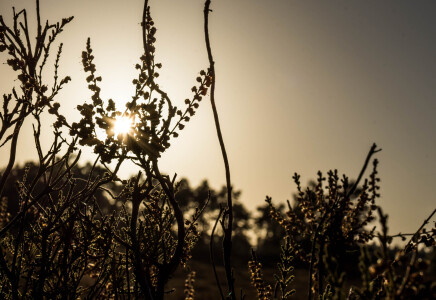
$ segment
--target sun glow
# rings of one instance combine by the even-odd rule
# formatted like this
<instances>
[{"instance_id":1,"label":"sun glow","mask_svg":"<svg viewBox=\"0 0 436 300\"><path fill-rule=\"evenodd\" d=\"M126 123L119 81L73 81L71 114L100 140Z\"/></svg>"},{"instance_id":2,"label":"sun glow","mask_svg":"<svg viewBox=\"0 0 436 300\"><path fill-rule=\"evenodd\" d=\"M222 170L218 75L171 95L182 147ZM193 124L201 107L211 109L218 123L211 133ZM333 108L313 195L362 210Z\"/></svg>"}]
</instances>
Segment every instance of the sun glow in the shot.
<instances>
[{"instance_id":1,"label":"sun glow","mask_svg":"<svg viewBox=\"0 0 436 300\"><path fill-rule=\"evenodd\" d=\"M130 133L134 124L134 120L131 118L124 116L118 116L115 121L113 129L114 130L114 134L117 138L118 135L126 135Z\"/></svg>"}]
</instances>

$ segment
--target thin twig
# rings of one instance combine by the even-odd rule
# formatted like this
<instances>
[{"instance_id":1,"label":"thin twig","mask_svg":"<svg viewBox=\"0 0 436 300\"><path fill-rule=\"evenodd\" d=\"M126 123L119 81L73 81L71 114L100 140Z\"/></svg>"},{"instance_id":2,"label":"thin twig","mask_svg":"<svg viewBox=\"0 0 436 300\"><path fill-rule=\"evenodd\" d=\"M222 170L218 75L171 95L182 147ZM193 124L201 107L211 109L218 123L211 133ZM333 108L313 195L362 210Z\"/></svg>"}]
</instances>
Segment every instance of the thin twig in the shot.
<instances>
[{"instance_id":1,"label":"thin twig","mask_svg":"<svg viewBox=\"0 0 436 300\"><path fill-rule=\"evenodd\" d=\"M383 149L377 149L376 150L377 146L374 142L367 156L364 164L360 172L356 181L352 187L348 192L346 196L346 198L350 197L355 191L366 169L373 154L374 154L381 151Z\"/></svg>"},{"instance_id":2,"label":"thin twig","mask_svg":"<svg viewBox=\"0 0 436 300\"><path fill-rule=\"evenodd\" d=\"M419 234L424 227L430 220L435 214L436 212L436 207L431 214L429 216L422 224L418 229L413 235L410 239L409 241L404 248L405 251L409 248L411 244L418 235L419 237Z\"/></svg>"}]
</instances>

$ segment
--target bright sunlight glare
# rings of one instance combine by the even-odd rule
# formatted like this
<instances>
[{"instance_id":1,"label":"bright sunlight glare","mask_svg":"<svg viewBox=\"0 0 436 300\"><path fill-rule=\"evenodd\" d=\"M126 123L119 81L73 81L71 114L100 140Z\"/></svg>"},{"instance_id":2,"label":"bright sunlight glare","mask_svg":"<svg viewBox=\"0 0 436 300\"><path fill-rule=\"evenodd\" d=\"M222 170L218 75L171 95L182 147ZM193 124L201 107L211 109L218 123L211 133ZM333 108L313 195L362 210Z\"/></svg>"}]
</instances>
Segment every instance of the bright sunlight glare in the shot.
<instances>
[{"instance_id":1,"label":"bright sunlight glare","mask_svg":"<svg viewBox=\"0 0 436 300\"><path fill-rule=\"evenodd\" d=\"M129 133L131 131L134 124L133 118L132 120L131 118L124 116L117 116L114 125L114 132L115 136L121 135L125 135Z\"/></svg>"}]
</instances>

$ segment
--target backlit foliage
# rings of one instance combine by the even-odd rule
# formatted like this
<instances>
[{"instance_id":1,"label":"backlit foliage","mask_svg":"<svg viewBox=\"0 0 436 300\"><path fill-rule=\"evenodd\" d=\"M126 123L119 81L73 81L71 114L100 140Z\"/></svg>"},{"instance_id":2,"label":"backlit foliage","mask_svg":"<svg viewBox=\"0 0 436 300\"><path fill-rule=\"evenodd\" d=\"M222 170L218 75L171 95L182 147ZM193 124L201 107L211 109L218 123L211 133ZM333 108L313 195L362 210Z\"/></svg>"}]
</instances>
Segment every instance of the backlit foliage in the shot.
<instances>
[{"instance_id":1,"label":"backlit foliage","mask_svg":"<svg viewBox=\"0 0 436 300\"><path fill-rule=\"evenodd\" d=\"M251 283L253 285L257 292L257 298L261 300L267 300L272 299L272 288L270 284L265 283L262 269L262 265L258 260L255 253L253 251L252 253L252 257L248 264L249 271L250 275Z\"/></svg>"},{"instance_id":2,"label":"backlit foliage","mask_svg":"<svg viewBox=\"0 0 436 300\"><path fill-rule=\"evenodd\" d=\"M185 265L199 235L196 222L202 213L200 208L191 217L182 212L176 198L175 179L160 173L158 159L170 145L170 138L176 137L193 115L211 83L210 76L203 70L197 78L198 86L192 87L193 99L185 99L185 108L178 110L156 82L161 64L154 61L156 30L146 1L142 23L144 44L144 53L136 67L139 74L133 81L135 93L122 111L117 110L114 100L101 100L99 83L103 79L98 75L89 38L82 56L82 61L89 89L92 93L91 101L77 107L82 117L80 121L71 123L59 113L59 104L53 100L70 77L57 81L62 44L59 48L55 61L54 84L50 91L42 82L42 70L49 58L49 50L56 37L73 18L68 18L57 24L41 27L39 0L36 1L37 27L36 47L32 49L27 22L27 10L14 13L14 24L10 27L0 18L0 50L9 53L8 64L19 73L22 95L13 90L11 95L4 95L1 137L4 144L11 141L10 163L1 178L1 195L14 164L17 138L24 119L31 115L36 119L35 144L39 154L38 170L27 168L24 175L17 183L18 199L2 198L1 213L1 293L4 297L59 298L87 297L92 298L145 297L151 299L163 299L166 282L179 265ZM56 116L54 141L49 151L44 153L40 144L41 114L45 108ZM85 178L79 178L75 168L80 156L79 145L92 147L98 157ZM102 191L108 193L121 209L107 213L102 212L96 198ZM122 164L128 160L136 164L141 171L129 180L120 180L117 174ZM133 118L132 129L127 134L114 136L114 124L118 116ZM19 201L18 213L9 221L6 210L8 201ZM68 129L71 140L64 139L61 129ZM99 162L106 169L104 173L96 172ZM102 130L107 134L102 140L97 131ZM109 187L119 186L117 195ZM115 161L115 167L111 169L106 165ZM8 136L9 129L14 127L14 131Z\"/></svg>"},{"instance_id":3,"label":"backlit foliage","mask_svg":"<svg viewBox=\"0 0 436 300\"><path fill-rule=\"evenodd\" d=\"M373 170L360 187L358 185L373 155L379 151L374 144L371 148L357 182L351 183L346 175L339 178L337 170L329 171L326 178L319 171L316 183L304 189L301 185L299 174L293 176L298 192L293 206L288 201L288 210L284 216L273 204L271 198L267 197L266 201L270 208L270 215L284 230L287 242L291 245L299 259L309 267L309 282L308 298L313 299L317 297L324 299L409 299L409 297L428 297L434 294L434 287L412 281L418 276L425 283L423 270L415 269L419 247L432 249L435 245L436 227L430 232L425 231L424 226L435 213L436 209L412 237L406 246L393 252L390 246L394 237L406 239L405 235L388 236L387 216L383 214L376 201L379 196L378 159L372 161ZM353 273L355 265L359 265L362 278L362 285L350 288L346 280L347 274ZM375 218L377 210L382 231L378 232L372 222ZM378 249L371 254L368 249L374 249L378 240ZM409 272L417 272L418 275L411 276ZM362 252L359 260L355 255ZM281 264L278 269L282 270Z\"/></svg>"}]
</instances>

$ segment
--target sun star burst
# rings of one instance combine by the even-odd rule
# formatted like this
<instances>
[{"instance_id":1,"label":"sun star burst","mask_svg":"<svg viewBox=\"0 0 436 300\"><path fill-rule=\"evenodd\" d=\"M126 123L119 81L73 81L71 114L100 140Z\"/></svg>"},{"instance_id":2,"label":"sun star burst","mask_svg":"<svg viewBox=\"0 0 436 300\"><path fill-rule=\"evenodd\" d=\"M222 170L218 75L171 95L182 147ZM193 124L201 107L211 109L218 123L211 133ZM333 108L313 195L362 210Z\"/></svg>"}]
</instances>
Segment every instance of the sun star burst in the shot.
<instances>
[{"instance_id":1,"label":"sun star burst","mask_svg":"<svg viewBox=\"0 0 436 300\"><path fill-rule=\"evenodd\" d=\"M121 135L125 135L129 134L132 130L134 123L133 119L126 116L117 116L113 128L115 136Z\"/></svg>"}]
</instances>

